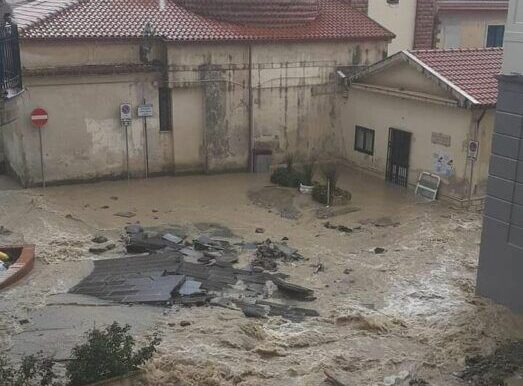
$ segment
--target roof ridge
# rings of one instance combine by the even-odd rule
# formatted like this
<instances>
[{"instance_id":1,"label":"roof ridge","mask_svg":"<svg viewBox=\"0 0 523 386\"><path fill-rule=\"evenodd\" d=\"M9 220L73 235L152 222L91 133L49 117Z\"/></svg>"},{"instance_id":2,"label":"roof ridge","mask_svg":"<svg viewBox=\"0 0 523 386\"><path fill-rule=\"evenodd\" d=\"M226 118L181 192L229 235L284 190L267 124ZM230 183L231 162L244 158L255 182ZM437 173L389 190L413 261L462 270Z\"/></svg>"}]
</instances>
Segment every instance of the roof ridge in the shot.
<instances>
[{"instance_id":1,"label":"roof ridge","mask_svg":"<svg viewBox=\"0 0 523 386\"><path fill-rule=\"evenodd\" d=\"M498 51L502 51L504 47L472 47L468 48L457 48L429 49L409 50L405 50L413 54L420 53L439 53L450 52L448 53L455 52L477 52Z\"/></svg>"}]
</instances>

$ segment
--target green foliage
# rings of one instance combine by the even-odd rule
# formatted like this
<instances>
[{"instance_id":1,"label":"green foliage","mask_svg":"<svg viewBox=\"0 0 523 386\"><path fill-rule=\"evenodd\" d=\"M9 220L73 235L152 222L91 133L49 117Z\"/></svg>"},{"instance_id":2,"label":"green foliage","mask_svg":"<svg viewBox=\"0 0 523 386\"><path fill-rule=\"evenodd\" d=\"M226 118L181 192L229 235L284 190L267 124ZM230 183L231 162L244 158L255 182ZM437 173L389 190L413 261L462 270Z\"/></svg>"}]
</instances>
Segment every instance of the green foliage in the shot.
<instances>
[{"instance_id":1,"label":"green foliage","mask_svg":"<svg viewBox=\"0 0 523 386\"><path fill-rule=\"evenodd\" d=\"M330 189L332 195L336 191L338 179L339 179L339 171L340 173L339 167L337 163L331 162L332 163L327 163L322 165L321 168L322 173L326 181L330 182Z\"/></svg>"},{"instance_id":2,"label":"green foliage","mask_svg":"<svg viewBox=\"0 0 523 386\"><path fill-rule=\"evenodd\" d=\"M52 386L60 384L54 381L57 377L54 371L54 361L49 358L44 358L40 352L38 355L31 355L23 357L19 368L12 367L7 359L4 355L0 355L0 380L2 386Z\"/></svg>"},{"instance_id":3,"label":"green foliage","mask_svg":"<svg viewBox=\"0 0 523 386\"><path fill-rule=\"evenodd\" d=\"M298 187L300 183L303 179L303 175L299 172L293 169L289 170L288 167L280 167L275 170L272 175L270 179L272 183L282 186L289 187Z\"/></svg>"},{"instance_id":4,"label":"green foliage","mask_svg":"<svg viewBox=\"0 0 523 386\"><path fill-rule=\"evenodd\" d=\"M303 163L303 180L300 182L304 185L311 186L313 185L313 178L315 166L315 160L314 158L310 158Z\"/></svg>"},{"instance_id":5,"label":"green foliage","mask_svg":"<svg viewBox=\"0 0 523 386\"><path fill-rule=\"evenodd\" d=\"M87 342L74 347L72 351L71 359L66 366L66 371L70 386L77 386L87 384L110 378L124 375L134 370L151 358L161 340L156 336L144 347L134 352L135 341L133 337L129 334L130 326L126 325L122 327L116 322L115 322L104 330L94 328L86 333Z\"/></svg>"},{"instance_id":6,"label":"green foliage","mask_svg":"<svg viewBox=\"0 0 523 386\"><path fill-rule=\"evenodd\" d=\"M325 185L315 184L312 191L312 199L324 205L328 205L329 202L327 198L327 186Z\"/></svg>"}]
</instances>

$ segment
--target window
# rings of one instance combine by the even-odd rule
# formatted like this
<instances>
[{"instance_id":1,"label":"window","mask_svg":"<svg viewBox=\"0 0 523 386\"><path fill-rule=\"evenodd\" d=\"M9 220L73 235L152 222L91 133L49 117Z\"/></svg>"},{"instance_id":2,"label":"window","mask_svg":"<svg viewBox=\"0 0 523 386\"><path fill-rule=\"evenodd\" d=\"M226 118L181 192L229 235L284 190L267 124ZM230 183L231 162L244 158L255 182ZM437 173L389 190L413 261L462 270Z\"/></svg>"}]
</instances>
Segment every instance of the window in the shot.
<instances>
[{"instance_id":1,"label":"window","mask_svg":"<svg viewBox=\"0 0 523 386\"><path fill-rule=\"evenodd\" d=\"M160 131L172 131L172 112L171 93L171 89L166 87L161 87L163 88L159 88L159 113L160 127Z\"/></svg>"},{"instance_id":2,"label":"window","mask_svg":"<svg viewBox=\"0 0 523 386\"><path fill-rule=\"evenodd\" d=\"M505 26L503 25L489 25L487 31L487 36L486 47L502 47L503 45L504 32Z\"/></svg>"},{"instance_id":3,"label":"window","mask_svg":"<svg viewBox=\"0 0 523 386\"><path fill-rule=\"evenodd\" d=\"M395 4L399 4L399 0L387 0L387 4L393 5Z\"/></svg>"},{"instance_id":4,"label":"window","mask_svg":"<svg viewBox=\"0 0 523 386\"><path fill-rule=\"evenodd\" d=\"M355 141L354 150L365 153L373 156L374 148L374 143L375 131L371 129L365 128L360 126L356 126L355 137Z\"/></svg>"}]
</instances>

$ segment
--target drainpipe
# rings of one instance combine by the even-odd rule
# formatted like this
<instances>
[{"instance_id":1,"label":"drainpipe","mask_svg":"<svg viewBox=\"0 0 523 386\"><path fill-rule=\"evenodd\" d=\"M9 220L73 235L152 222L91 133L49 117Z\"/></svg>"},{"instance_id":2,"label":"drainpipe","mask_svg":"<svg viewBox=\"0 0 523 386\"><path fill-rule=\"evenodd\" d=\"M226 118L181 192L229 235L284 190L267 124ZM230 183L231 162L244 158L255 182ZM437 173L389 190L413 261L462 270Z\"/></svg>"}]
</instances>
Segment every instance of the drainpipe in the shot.
<instances>
[{"instance_id":1,"label":"drainpipe","mask_svg":"<svg viewBox=\"0 0 523 386\"><path fill-rule=\"evenodd\" d=\"M470 170L469 189L468 205L470 208L472 198L473 178L474 168L475 164L475 160L471 158L470 160L471 164ZM479 127L481 122L485 115L488 109L484 109L479 117L476 121L475 123L473 139L474 141L478 141Z\"/></svg>"},{"instance_id":2,"label":"drainpipe","mask_svg":"<svg viewBox=\"0 0 523 386\"><path fill-rule=\"evenodd\" d=\"M250 172L254 172L254 136L253 113L253 101L252 78L252 46L249 42L248 49L248 115L249 137L249 162L248 169Z\"/></svg>"}]
</instances>

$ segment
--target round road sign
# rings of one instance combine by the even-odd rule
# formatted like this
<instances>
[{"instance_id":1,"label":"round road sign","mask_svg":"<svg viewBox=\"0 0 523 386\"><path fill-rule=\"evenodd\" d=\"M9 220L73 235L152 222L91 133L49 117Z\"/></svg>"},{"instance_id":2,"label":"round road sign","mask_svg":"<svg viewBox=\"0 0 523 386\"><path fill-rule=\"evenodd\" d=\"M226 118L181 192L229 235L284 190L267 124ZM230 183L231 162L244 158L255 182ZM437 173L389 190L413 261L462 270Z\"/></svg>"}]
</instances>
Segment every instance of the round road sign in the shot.
<instances>
[{"instance_id":1,"label":"round road sign","mask_svg":"<svg viewBox=\"0 0 523 386\"><path fill-rule=\"evenodd\" d=\"M40 129L44 127L47 124L48 120L48 114L46 110L42 108L37 108L32 111L31 115L31 119L32 123L35 127Z\"/></svg>"}]
</instances>

